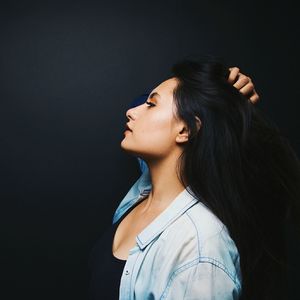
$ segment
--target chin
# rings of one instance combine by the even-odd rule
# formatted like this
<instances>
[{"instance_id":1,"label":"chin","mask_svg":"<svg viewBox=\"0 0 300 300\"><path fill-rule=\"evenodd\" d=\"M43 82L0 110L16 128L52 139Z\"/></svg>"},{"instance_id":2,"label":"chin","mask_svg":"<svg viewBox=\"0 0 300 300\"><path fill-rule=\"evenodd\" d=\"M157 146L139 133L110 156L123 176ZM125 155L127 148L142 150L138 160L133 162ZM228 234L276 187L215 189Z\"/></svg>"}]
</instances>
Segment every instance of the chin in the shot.
<instances>
[{"instance_id":1,"label":"chin","mask_svg":"<svg viewBox=\"0 0 300 300\"><path fill-rule=\"evenodd\" d=\"M127 146L126 147L126 142L124 142L124 139L123 139L120 144L121 149L122 149L126 152L131 153L135 153L133 149Z\"/></svg>"},{"instance_id":2,"label":"chin","mask_svg":"<svg viewBox=\"0 0 300 300\"><path fill-rule=\"evenodd\" d=\"M125 144L121 142L120 146L122 150L128 154L133 155L133 156L142 158L144 161L144 155L140 152L135 149L128 147L125 146L127 145L123 145Z\"/></svg>"}]
</instances>

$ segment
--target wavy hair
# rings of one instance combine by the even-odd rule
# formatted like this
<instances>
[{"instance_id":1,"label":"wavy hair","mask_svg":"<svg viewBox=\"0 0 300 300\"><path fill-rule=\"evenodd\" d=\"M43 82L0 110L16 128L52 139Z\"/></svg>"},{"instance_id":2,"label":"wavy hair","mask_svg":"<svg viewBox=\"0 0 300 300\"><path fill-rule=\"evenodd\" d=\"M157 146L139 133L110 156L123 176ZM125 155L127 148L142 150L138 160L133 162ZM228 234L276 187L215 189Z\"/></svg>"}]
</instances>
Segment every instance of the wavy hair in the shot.
<instances>
[{"instance_id":1,"label":"wavy hair","mask_svg":"<svg viewBox=\"0 0 300 300\"><path fill-rule=\"evenodd\" d=\"M286 273L285 224L299 199L300 173L300 164L299 159L287 139L273 122L255 105L228 82L229 70L224 64L212 59L200 60L198 58L179 61L172 67L171 76L178 80L178 84L173 93L176 111L174 116L186 122L190 135L189 141L183 145L183 151L178 162L178 175L183 185L190 186L192 191L226 226L239 251L242 276L242 299L281 299L281 290L275 289L284 283ZM197 127L195 116L201 120L201 128Z\"/></svg>"}]
</instances>

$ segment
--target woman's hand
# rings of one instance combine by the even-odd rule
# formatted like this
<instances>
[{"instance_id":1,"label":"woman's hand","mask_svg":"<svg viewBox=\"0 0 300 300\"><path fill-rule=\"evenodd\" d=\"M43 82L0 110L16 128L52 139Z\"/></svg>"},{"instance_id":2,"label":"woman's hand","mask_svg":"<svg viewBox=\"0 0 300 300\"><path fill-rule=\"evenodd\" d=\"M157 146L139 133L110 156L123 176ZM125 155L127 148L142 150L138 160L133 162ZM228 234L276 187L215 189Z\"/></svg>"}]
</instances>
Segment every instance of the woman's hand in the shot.
<instances>
[{"instance_id":1,"label":"woman's hand","mask_svg":"<svg viewBox=\"0 0 300 300\"><path fill-rule=\"evenodd\" d=\"M254 85L250 77L247 76L241 73L240 74L240 69L237 67L231 67L233 68L229 68L230 72L228 79L229 84L230 83L241 92L244 96L249 97L249 99L252 103L256 103L259 99L259 96L255 90Z\"/></svg>"}]
</instances>

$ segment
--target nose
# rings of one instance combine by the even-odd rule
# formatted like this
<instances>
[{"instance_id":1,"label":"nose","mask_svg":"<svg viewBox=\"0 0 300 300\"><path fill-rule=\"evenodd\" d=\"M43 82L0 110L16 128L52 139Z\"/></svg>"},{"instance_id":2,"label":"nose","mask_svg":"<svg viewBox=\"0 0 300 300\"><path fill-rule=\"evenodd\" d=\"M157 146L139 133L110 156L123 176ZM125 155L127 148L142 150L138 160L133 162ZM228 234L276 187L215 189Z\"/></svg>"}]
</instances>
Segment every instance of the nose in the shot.
<instances>
[{"instance_id":1,"label":"nose","mask_svg":"<svg viewBox=\"0 0 300 300\"><path fill-rule=\"evenodd\" d=\"M126 117L130 120L130 119L133 120L132 114L132 110L134 109L131 108L129 109L128 109L126 113Z\"/></svg>"},{"instance_id":2,"label":"nose","mask_svg":"<svg viewBox=\"0 0 300 300\"><path fill-rule=\"evenodd\" d=\"M131 103L130 102L129 108L126 113L126 117L129 119L134 119L133 114L133 109L138 106L139 106L144 103L147 99L149 95L149 92L142 94L134 99Z\"/></svg>"}]
</instances>

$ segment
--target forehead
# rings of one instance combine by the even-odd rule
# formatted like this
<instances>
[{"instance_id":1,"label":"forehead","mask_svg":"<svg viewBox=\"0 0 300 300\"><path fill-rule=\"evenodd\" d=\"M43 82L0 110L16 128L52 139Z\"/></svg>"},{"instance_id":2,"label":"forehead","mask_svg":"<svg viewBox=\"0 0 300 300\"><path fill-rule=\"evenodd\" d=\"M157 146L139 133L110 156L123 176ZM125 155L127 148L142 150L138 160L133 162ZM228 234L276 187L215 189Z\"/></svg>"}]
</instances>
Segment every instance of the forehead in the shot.
<instances>
[{"instance_id":1,"label":"forehead","mask_svg":"<svg viewBox=\"0 0 300 300\"><path fill-rule=\"evenodd\" d=\"M156 88L153 89L152 93L155 92L157 92L163 99L166 98L173 98L173 91L174 89L177 85L177 81L175 78L172 78L168 79L159 84Z\"/></svg>"}]
</instances>

